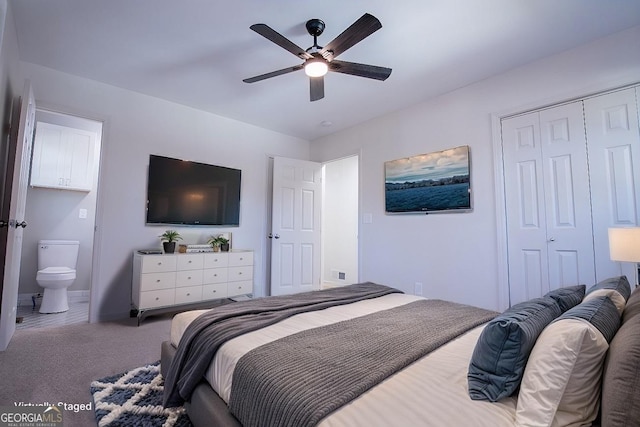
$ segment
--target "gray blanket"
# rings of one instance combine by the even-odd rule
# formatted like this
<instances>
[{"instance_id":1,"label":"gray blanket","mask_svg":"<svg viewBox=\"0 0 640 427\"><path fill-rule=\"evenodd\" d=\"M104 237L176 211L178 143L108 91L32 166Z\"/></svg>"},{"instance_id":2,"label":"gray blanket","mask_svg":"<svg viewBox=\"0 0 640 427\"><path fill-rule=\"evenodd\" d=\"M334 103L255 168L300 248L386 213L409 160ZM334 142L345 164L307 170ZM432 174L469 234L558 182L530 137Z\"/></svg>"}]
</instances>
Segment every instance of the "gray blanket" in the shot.
<instances>
[{"instance_id":1,"label":"gray blanket","mask_svg":"<svg viewBox=\"0 0 640 427\"><path fill-rule=\"evenodd\" d=\"M175 356L165 378L164 407L183 405L185 400L189 400L194 389L202 379L217 349L227 341L242 334L262 328L299 313L323 309L328 307L350 303L394 293L401 293L396 289L368 282L331 289L290 295L261 298L248 301L237 302L215 308L202 314L189 325L181 339Z\"/></svg>"},{"instance_id":2,"label":"gray blanket","mask_svg":"<svg viewBox=\"0 0 640 427\"><path fill-rule=\"evenodd\" d=\"M231 413L246 427L259 426L314 426L330 413L356 398L380 382L437 348L474 327L491 320L498 313L474 307L438 300L423 300L331 325L301 332L254 349L240 359L235 368L229 405Z\"/></svg>"}]
</instances>

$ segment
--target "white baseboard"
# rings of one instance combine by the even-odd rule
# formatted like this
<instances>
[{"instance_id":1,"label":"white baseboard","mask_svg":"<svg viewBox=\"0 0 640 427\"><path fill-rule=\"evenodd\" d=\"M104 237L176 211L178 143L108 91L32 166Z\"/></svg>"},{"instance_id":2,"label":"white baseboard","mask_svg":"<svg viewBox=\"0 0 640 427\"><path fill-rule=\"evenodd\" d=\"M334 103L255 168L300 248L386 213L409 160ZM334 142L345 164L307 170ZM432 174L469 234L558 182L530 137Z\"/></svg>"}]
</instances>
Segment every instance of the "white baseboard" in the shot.
<instances>
[{"instance_id":1,"label":"white baseboard","mask_svg":"<svg viewBox=\"0 0 640 427\"><path fill-rule=\"evenodd\" d=\"M33 301L32 297L36 295L36 305L40 304L42 296L44 289L42 292L26 293L18 294L18 306L33 306ZM68 293L68 300L70 303L89 302L90 290L69 290Z\"/></svg>"},{"instance_id":2,"label":"white baseboard","mask_svg":"<svg viewBox=\"0 0 640 427\"><path fill-rule=\"evenodd\" d=\"M345 284L343 283L338 283L330 281L324 281L321 285L321 289L327 289L332 288L345 286Z\"/></svg>"}]
</instances>

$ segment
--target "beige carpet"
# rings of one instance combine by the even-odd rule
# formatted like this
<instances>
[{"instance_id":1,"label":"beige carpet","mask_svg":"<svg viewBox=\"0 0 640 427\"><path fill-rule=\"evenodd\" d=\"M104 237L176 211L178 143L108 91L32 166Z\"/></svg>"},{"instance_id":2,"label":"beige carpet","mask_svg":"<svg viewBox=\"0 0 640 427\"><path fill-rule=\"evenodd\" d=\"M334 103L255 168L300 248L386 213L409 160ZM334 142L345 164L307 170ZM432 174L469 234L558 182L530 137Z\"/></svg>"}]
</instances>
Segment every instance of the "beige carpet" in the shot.
<instances>
[{"instance_id":1,"label":"beige carpet","mask_svg":"<svg viewBox=\"0 0 640 427\"><path fill-rule=\"evenodd\" d=\"M47 329L17 330L5 353L0 351L0 406L13 405L20 402L29 403L44 403L89 404L92 400L89 388L91 381L119 373L159 360L161 342L169 339L171 315L146 318L141 326L136 326L135 318L116 322L72 325ZM96 425L94 411L80 411L66 410L64 414L65 427L83 427Z\"/></svg>"}]
</instances>

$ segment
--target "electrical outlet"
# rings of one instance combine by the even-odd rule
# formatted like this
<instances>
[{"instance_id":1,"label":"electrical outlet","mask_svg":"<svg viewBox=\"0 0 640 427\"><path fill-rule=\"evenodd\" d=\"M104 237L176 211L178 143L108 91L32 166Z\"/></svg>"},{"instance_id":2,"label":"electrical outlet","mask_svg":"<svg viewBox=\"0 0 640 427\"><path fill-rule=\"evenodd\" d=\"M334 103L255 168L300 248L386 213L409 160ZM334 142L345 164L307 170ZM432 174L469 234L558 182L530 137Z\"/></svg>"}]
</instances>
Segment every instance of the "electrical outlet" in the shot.
<instances>
[{"instance_id":1,"label":"electrical outlet","mask_svg":"<svg viewBox=\"0 0 640 427\"><path fill-rule=\"evenodd\" d=\"M423 293L423 283L419 282L415 282L414 287L414 295L416 295L421 296Z\"/></svg>"}]
</instances>

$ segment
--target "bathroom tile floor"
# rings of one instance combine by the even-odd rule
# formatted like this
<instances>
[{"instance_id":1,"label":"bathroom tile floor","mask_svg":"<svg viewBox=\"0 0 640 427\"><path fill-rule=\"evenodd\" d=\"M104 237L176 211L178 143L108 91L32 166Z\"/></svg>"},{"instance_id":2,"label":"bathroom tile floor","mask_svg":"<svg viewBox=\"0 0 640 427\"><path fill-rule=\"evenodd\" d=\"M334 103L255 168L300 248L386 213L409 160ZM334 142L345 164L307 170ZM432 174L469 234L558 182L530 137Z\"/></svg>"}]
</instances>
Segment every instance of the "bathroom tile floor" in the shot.
<instances>
[{"instance_id":1,"label":"bathroom tile floor","mask_svg":"<svg viewBox=\"0 0 640 427\"><path fill-rule=\"evenodd\" d=\"M80 323L84 323L88 322L89 301L77 302L70 302L68 311L60 313L46 314L39 313L39 304L34 309L29 305L22 305L17 307L17 317L23 317L22 323L16 323L16 329L19 330L33 328L45 328Z\"/></svg>"}]
</instances>

